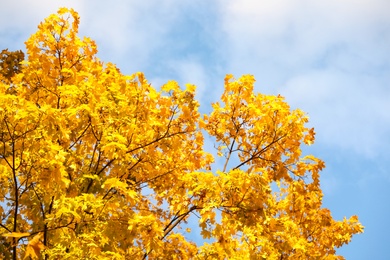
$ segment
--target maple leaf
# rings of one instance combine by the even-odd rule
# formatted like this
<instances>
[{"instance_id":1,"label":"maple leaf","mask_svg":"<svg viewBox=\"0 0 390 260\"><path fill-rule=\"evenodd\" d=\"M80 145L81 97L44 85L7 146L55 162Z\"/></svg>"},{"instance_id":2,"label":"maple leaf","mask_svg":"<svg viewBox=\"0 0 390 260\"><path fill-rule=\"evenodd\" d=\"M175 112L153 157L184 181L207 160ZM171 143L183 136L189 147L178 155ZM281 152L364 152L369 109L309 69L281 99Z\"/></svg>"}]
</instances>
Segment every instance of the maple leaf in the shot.
<instances>
[{"instance_id":1,"label":"maple leaf","mask_svg":"<svg viewBox=\"0 0 390 260\"><path fill-rule=\"evenodd\" d=\"M24 259L29 259L29 257L32 259L38 259L40 255L40 253L45 247L41 241L42 237L42 233L39 234L34 236L29 242L26 247Z\"/></svg>"}]
</instances>

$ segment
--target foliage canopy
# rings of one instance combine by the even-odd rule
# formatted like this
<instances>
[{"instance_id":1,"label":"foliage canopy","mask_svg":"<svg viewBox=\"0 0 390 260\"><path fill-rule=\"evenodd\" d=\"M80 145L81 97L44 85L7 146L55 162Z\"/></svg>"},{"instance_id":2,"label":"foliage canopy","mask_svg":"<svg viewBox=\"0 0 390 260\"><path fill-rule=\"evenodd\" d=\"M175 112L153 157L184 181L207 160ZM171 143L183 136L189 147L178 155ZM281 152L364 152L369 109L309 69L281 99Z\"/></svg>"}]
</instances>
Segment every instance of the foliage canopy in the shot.
<instances>
[{"instance_id":1,"label":"foliage canopy","mask_svg":"<svg viewBox=\"0 0 390 260\"><path fill-rule=\"evenodd\" d=\"M335 255L335 249L349 242L353 235L364 231L356 216L339 221L333 219L329 210L321 207L322 195L318 176L325 163L313 156L303 156L299 146L313 144L315 131L304 126L309 120L301 110L291 110L282 97L253 93L254 78L248 74L236 80L229 74L225 79L225 89L220 102L213 104L211 114L201 116L198 110L199 104L194 98L195 86L189 85L183 90L172 80L157 90L149 84L142 73L127 76L122 74L114 64L102 62L96 58L97 48L93 40L77 37L79 17L75 10L62 8L39 25L38 31L26 41L27 59L7 78L3 72L0 77L0 236L2 240L2 256L17 259L191 259L343 259ZM213 138L217 153L225 162L221 165L213 165L214 157L203 149L204 133ZM200 246L190 240L195 236L201 236L206 241Z\"/></svg>"}]
</instances>

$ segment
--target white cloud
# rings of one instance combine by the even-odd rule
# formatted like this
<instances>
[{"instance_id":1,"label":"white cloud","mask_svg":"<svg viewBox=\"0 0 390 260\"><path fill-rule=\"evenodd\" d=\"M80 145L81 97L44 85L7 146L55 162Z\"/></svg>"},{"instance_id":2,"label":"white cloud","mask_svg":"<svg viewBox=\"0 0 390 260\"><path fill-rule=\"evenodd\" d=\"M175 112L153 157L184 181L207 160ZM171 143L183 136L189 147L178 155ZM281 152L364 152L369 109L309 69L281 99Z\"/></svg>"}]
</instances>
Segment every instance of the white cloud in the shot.
<instances>
[{"instance_id":1,"label":"white cloud","mask_svg":"<svg viewBox=\"0 0 390 260\"><path fill-rule=\"evenodd\" d=\"M312 1L301 0L289 1L244 0L244 1L223 1L225 9L222 19L227 37L227 49L231 57L227 65L234 74L253 73L261 86L267 85L259 91L270 93L280 92L286 97L288 102L309 112L313 124L317 129L319 140L325 144L345 149L368 156L378 155L390 142L389 138L390 120L387 111L390 111L388 82L390 78L390 17L388 13L390 2L385 0L370 0L354 1L350 0Z\"/></svg>"},{"instance_id":2,"label":"white cloud","mask_svg":"<svg viewBox=\"0 0 390 260\"><path fill-rule=\"evenodd\" d=\"M232 58L231 65L232 69L244 68L252 71L256 64L265 62L269 66L280 67L280 70L286 69L295 70L303 66L308 66L314 64L333 47L347 46L356 52L377 46L381 49L373 48L370 52L358 53L368 60L374 54L376 58L383 58L380 52L385 48L389 49L385 44L379 42L381 37L389 37L390 20L385 10L390 10L390 2L385 0L339 1L307 1L301 0L291 1L243 0L245 1L227 1L225 10L223 19L224 29L228 36L228 47Z\"/></svg>"},{"instance_id":3,"label":"white cloud","mask_svg":"<svg viewBox=\"0 0 390 260\"><path fill-rule=\"evenodd\" d=\"M302 109L309 112L311 124L314 125L317 130L318 141L324 145L328 145L345 149L351 149L356 153L372 157L377 155L389 142L390 117L387 111L390 111L390 90L380 88L373 78L365 76L355 77L351 77L338 71L326 70L321 71L308 71L307 73L294 77L289 80L281 91L291 105Z\"/></svg>"},{"instance_id":4,"label":"white cloud","mask_svg":"<svg viewBox=\"0 0 390 260\"><path fill-rule=\"evenodd\" d=\"M113 62L121 60L126 54L131 53L131 60L126 61L129 64L141 64L146 61L151 52L162 43L161 39L179 14L179 11L182 4L178 4L171 0L167 1L127 1L123 0L113 1L102 1L50 0L40 1L17 0L13 1L5 1L0 10L0 35L6 35L3 40L0 40L0 46L5 48L9 45L10 48L16 44L23 48L23 43L29 36L37 30L37 25L45 18L49 15L56 12L58 8L64 6L74 8L79 14L81 18L80 25L81 36L88 36L97 41L99 49L104 58L110 57Z\"/></svg>"},{"instance_id":5,"label":"white cloud","mask_svg":"<svg viewBox=\"0 0 390 260\"><path fill-rule=\"evenodd\" d=\"M0 49L8 48L12 50L23 48L24 50L24 43L32 33L33 34L37 29L38 24L42 21L49 15L56 12L58 8L63 6L72 7L76 9L80 9L80 1L72 0L44 0L40 1L22 0L16 0L12 1L2 1L0 11Z\"/></svg>"},{"instance_id":6,"label":"white cloud","mask_svg":"<svg viewBox=\"0 0 390 260\"><path fill-rule=\"evenodd\" d=\"M161 43L161 39L167 31L167 30L174 21L180 5L174 5L172 1L130 1L120 0L122 1L100 2L94 5L92 0L83 6L83 11L79 12L82 17L82 27L83 31L97 41L98 45L104 50L104 56L116 60L121 60L121 57L125 56L130 53L133 60L128 60L128 63L139 64L146 60L152 51Z\"/></svg>"}]
</instances>

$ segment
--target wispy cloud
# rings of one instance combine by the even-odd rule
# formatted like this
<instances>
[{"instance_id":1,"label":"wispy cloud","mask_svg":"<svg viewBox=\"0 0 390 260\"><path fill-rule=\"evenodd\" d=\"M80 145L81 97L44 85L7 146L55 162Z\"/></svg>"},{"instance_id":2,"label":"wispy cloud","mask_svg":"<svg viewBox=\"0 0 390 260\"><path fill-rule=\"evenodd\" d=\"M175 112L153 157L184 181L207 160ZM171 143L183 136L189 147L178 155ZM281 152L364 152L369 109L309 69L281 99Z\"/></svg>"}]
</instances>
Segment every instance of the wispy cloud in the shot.
<instances>
[{"instance_id":1,"label":"wispy cloud","mask_svg":"<svg viewBox=\"0 0 390 260\"><path fill-rule=\"evenodd\" d=\"M276 1L246 1L230 1L225 5L224 27L229 39L227 48L232 57L228 64L232 71L241 74L247 71L254 74L264 87L261 91L281 92L293 106L300 107L309 112L318 131L322 142L368 156L376 156L383 147L384 139L389 143L390 118L388 117L390 92L388 85L390 77L390 18L386 10L390 10L390 2L381 0L367 1L306 1L302 0L286 2Z\"/></svg>"}]
</instances>

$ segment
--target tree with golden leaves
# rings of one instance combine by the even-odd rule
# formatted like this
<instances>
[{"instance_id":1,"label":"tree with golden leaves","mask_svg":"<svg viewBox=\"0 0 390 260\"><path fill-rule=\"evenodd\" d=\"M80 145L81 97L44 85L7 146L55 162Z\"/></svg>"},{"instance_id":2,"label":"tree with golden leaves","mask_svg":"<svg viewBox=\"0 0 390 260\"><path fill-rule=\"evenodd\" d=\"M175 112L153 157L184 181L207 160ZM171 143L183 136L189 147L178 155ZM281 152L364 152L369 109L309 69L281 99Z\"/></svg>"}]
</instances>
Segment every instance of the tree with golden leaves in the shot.
<instances>
[{"instance_id":1,"label":"tree with golden leaves","mask_svg":"<svg viewBox=\"0 0 390 260\"><path fill-rule=\"evenodd\" d=\"M255 79L248 74L236 80L229 74L225 79L225 89L220 102L213 104L211 114L201 116L198 110L199 104L194 98L195 86L189 85L182 89L172 80L158 90L149 84L142 73L126 76L113 64L101 62L96 56L97 46L91 39L77 37L79 17L75 10L62 8L39 25L38 31L26 41L27 58L9 79L0 81L0 235L4 242L1 254L17 259L344 259L336 254L335 249L349 242L354 234L364 232L356 216L339 221L333 219L329 210L321 207L322 197L319 174L325 163L313 156L303 156L300 146L313 144L315 131L306 127L307 117L301 110L292 110L281 96L272 96L253 93ZM204 150L204 134L211 136L222 164L213 164L214 156ZM190 240L197 233L206 241L201 245Z\"/></svg>"}]
</instances>

